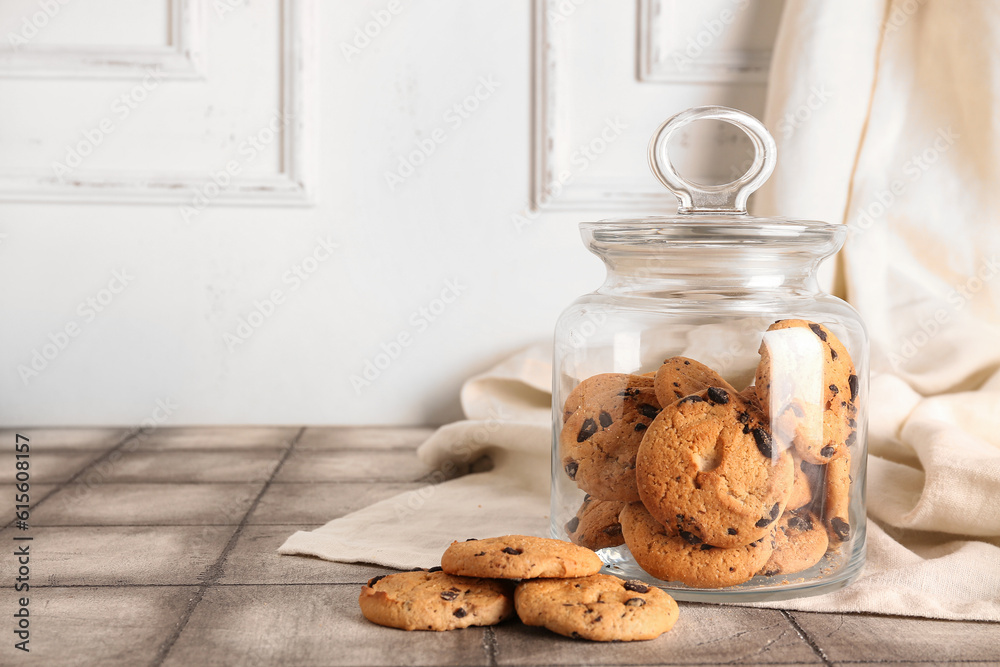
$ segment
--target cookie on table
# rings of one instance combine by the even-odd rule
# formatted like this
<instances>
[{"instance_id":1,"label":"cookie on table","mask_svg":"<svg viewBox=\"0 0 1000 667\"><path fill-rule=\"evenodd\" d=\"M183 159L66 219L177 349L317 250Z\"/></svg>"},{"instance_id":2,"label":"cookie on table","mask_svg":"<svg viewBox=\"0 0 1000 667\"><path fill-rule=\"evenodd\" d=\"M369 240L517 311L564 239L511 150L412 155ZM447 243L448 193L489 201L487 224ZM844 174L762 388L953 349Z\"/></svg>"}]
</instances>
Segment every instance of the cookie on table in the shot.
<instances>
[{"instance_id":1,"label":"cookie on table","mask_svg":"<svg viewBox=\"0 0 1000 667\"><path fill-rule=\"evenodd\" d=\"M709 367L695 360L680 356L676 356L665 359L659 370L655 373L654 384L655 392L661 406L665 407L689 395L697 393L711 387L720 387L733 394L737 392L719 374Z\"/></svg>"},{"instance_id":2,"label":"cookie on table","mask_svg":"<svg viewBox=\"0 0 1000 667\"><path fill-rule=\"evenodd\" d=\"M823 506L823 516L828 530L831 548L840 544L849 540L851 536L851 528L849 518L850 487L852 482L850 474L851 460L850 453L846 451L843 456L833 460L826 464L825 487L825 494Z\"/></svg>"},{"instance_id":3,"label":"cookie on table","mask_svg":"<svg viewBox=\"0 0 1000 667\"><path fill-rule=\"evenodd\" d=\"M835 335L821 324L799 319L778 320L768 328L767 333L793 329L812 333L799 339L787 335L786 349L780 351L789 356L777 367L772 357L777 351L770 346L779 344L779 337L765 335L760 348L761 360L756 371L755 386L761 408L772 421L772 431L779 440L795 447L801 457L813 464L823 464L842 455L856 438L857 395L859 390L859 380L847 349ZM805 358L809 349L801 343L815 342L811 348L819 358ZM813 380L807 369L819 370L819 375ZM798 394L794 390L812 396L811 401ZM810 382L821 383L820 387L809 387Z\"/></svg>"},{"instance_id":4,"label":"cookie on table","mask_svg":"<svg viewBox=\"0 0 1000 667\"><path fill-rule=\"evenodd\" d=\"M619 519L619 515L625 504L621 502L599 500L588 495L574 517L565 526L568 536L573 543L594 550L618 546L625 544Z\"/></svg>"},{"instance_id":5,"label":"cookie on table","mask_svg":"<svg viewBox=\"0 0 1000 667\"><path fill-rule=\"evenodd\" d=\"M775 532L773 553L759 573L765 576L773 576L801 572L813 566L821 560L828 548L828 535L825 527L818 517L807 511L800 512L786 512L781 518Z\"/></svg>"},{"instance_id":6,"label":"cookie on table","mask_svg":"<svg viewBox=\"0 0 1000 667\"><path fill-rule=\"evenodd\" d=\"M623 534L632 556L644 571L662 580L680 582L695 588L721 588L735 585L748 581L761 569L772 553L773 545L770 531L763 537L747 545L734 548L721 548L691 540L691 536L681 537L675 530L667 528L657 521L640 502L626 506L621 515Z\"/></svg>"},{"instance_id":7,"label":"cookie on table","mask_svg":"<svg viewBox=\"0 0 1000 667\"><path fill-rule=\"evenodd\" d=\"M605 373L592 376L580 382L571 392L564 403L563 418L564 423L574 412L586 406L599 405L607 393L615 393L631 388L644 388L653 386L652 376L637 375L620 373Z\"/></svg>"},{"instance_id":8,"label":"cookie on table","mask_svg":"<svg viewBox=\"0 0 1000 667\"><path fill-rule=\"evenodd\" d=\"M494 580L454 576L438 571L413 571L375 577L362 587L359 602L362 613L368 620L380 625L407 630L423 630L442 631L473 626L494 625L511 616L514 610L508 583Z\"/></svg>"},{"instance_id":9,"label":"cookie on table","mask_svg":"<svg viewBox=\"0 0 1000 667\"><path fill-rule=\"evenodd\" d=\"M441 566L445 572L453 575L502 579L566 578L587 576L598 573L604 565L601 560L591 549L559 540L529 536L509 535L504 536L452 543L442 556Z\"/></svg>"},{"instance_id":10,"label":"cookie on table","mask_svg":"<svg viewBox=\"0 0 1000 667\"><path fill-rule=\"evenodd\" d=\"M530 580L520 583L515 590L515 603L518 616L525 625L542 626L560 635L597 641L632 641L653 639L672 628L678 617L679 609L675 601L664 591L637 581L627 581L614 576L601 574L575 579Z\"/></svg>"},{"instance_id":11,"label":"cookie on table","mask_svg":"<svg viewBox=\"0 0 1000 667\"><path fill-rule=\"evenodd\" d=\"M582 398L580 405L566 420L560 434L560 455L564 472L584 491L599 499L632 502L639 499L635 478L635 458L646 429L661 409L652 386L624 385L622 378L606 378L590 388Z\"/></svg>"},{"instance_id":12,"label":"cookie on table","mask_svg":"<svg viewBox=\"0 0 1000 667\"><path fill-rule=\"evenodd\" d=\"M794 472L790 453L776 450L761 415L735 393L714 387L683 399L663 410L647 431L637 456L637 481L640 498L655 519L692 543L728 548L745 546L769 535L776 521L784 511L793 486Z\"/></svg>"}]
</instances>

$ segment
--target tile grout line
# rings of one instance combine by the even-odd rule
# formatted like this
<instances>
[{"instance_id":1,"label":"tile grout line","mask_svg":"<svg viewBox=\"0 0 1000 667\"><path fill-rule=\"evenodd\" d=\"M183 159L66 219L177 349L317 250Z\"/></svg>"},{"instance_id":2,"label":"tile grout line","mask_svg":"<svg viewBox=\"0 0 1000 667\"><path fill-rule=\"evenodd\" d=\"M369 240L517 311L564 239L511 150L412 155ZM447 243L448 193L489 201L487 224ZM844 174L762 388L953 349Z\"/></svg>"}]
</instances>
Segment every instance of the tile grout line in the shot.
<instances>
[{"instance_id":1,"label":"tile grout line","mask_svg":"<svg viewBox=\"0 0 1000 667\"><path fill-rule=\"evenodd\" d=\"M809 635L798 623L787 610L779 609L778 611L786 618L796 632L809 646L817 657L822 661L824 665L832 666L834 663L827 657L825 653L815 642Z\"/></svg>"},{"instance_id":2,"label":"tile grout line","mask_svg":"<svg viewBox=\"0 0 1000 667\"><path fill-rule=\"evenodd\" d=\"M492 626L486 626L483 638L482 644L485 654L487 667L497 667L497 658L498 644L496 634Z\"/></svg>"},{"instance_id":3,"label":"tile grout line","mask_svg":"<svg viewBox=\"0 0 1000 667\"><path fill-rule=\"evenodd\" d=\"M298 442L306 431L306 427L301 427L289 444L268 479L250 505L241 521L214 563L206 569L203 580L187 606L174 631L160 647L151 663L151 667L158 667L163 664L170 651L186 627L196 608L200 603L208 589L219 579L228 556L235 546L243 530L247 526L250 515L254 512L263 496L271 486L273 480L278 474Z\"/></svg>"},{"instance_id":4,"label":"tile grout line","mask_svg":"<svg viewBox=\"0 0 1000 667\"><path fill-rule=\"evenodd\" d=\"M37 509L41 505L53 496L69 486L86 472L95 466L103 462L133 439L137 438L142 429L133 429L125 434L121 441L111 447L85 465L63 482L54 482L55 487L36 502L31 504L31 513L33 514ZM10 522L5 524L1 529L5 529L14 525L16 519L12 519ZM36 484L45 484L45 482L36 482ZM88 451L99 451L97 450L85 450Z\"/></svg>"}]
</instances>

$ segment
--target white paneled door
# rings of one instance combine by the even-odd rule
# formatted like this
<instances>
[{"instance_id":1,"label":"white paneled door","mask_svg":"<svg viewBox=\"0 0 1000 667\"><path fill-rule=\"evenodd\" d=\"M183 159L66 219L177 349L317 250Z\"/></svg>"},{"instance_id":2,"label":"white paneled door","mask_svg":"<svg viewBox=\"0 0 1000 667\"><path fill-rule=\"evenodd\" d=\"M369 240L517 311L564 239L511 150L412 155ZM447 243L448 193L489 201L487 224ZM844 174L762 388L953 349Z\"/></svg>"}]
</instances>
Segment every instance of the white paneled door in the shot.
<instances>
[{"instance_id":1,"label":"white paneled door","mask_svg":"<svg viewBox=\"0 0 1000 667\"><path fill-rule=\"evenodd\" d=\"M604 216L665 213L674 208L645 165L646 141L659 122L687 106L726 103L762 116L769 57L781 12L782 0L716 0L696 3L664 0L437 0L4 0L0 5L0 389L0 417L6 425L253 423L427 423L457 418L460 382L523 346L548 339L560 309L600 282L600 265L579 245L575 223ZM680 169L706 182L731 181L748 157L748 145L737 131L721 126L693 126L676 147Z\"/></svg>"}]
</instances>

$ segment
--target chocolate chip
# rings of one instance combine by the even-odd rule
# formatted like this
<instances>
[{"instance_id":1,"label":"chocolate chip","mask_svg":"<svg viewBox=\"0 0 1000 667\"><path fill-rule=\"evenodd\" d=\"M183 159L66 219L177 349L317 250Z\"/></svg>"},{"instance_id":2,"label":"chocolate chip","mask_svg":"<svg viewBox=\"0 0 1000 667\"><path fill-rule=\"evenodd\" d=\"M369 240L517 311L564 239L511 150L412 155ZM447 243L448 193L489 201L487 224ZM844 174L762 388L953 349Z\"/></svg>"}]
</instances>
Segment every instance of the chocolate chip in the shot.
<instances>
[{"instance_id":1,"label":"chocolate chip","mask_svg":"<svg viewBox=\"0 0 1000 667\"><path fill-rule=\"evenodd\" d=\"M613 422L611 415L605 411L602 411L599 416L599 421L603 429L604 428L608 428Z\"/></svg>"},{"instance_id":2,"label":"chocolate chip","mask_svg":"<svg viewBox=\"0 0 1000 667\"><path fill-rule=\"evenodd\" d=\"M780 573L780 570L769 570L765 572L764 571L764 576L772 576L776 575Z\"/></svg>"},{"instance_id":3,"label":"chocolate chip","mask_svg":"<svg viewBox=\"0 0 1000 667\"><path fill-rule=\"evenodd\" d=\"M688 531L684 530L679 530L679 534L684 540L693 545L697 545L702 543L703 541L700 537Z\"/></svg>"},{"instance_id":4,"label":"chocolate chip","mask_svg":"<svg viewBox=\"0 0 1000 667\"><path fill-rule=\"evenodd\" d=\"M749 422L750 418L749 412L745 411L737 414L737 419L740 423L745 425Z\"/></svg>"},{"instance_id":5,"label":"chocolate chip","mask_svg":"<svg viewBox=\"0 0 1000 667\"><path fill-rule=\"evenodd\" d=\"M852 431L850 435L846 438L845 443L848 447L854 444L856 440L856 435L857 437L856 431Z\"/></svg>"},{"instance_id":6,"label":"chocolate chip","mask_svg":"<svg viewBox=\"0 0 1000 667\"><path fill-rule=\"evenodd\" d=\"M429 569L426 571L430 573L442 571L443 568L440 566L435 566Z\"/></svg>"},{"instance_id":7,"label":"chocolate chip","mask_svg":"<svg viewBox=\"0 0 1000 667\"><path fill-rule=\"evenodd\" d=\"M368 581L367 585L370 587L374 587L377 582L378 582L387 576L388 575L379 575L377 576L372 578Z\"/></svg>"},{"instance_id":8,"label":"chocolate chip","mask_svg":"<svg viewBox=\"0 0 1000 667\"><path fill-rule=\"evenodd\" d=\"M465 541L467 542L472 541L478 541L478 538L467 538Z\"/></svg>"},{"instance_id":9,"label":"chocolate chip","mask_svg":"<svg viewBox=\"0 0 1000 667\"><path fill-rule=\"evenodd\" d=\"M830 525L839 541L845 541L848 539L850 532L850 527L848 523L839 517L835 517L831 519Z\"/></svg>"},{"instance_id":10,"label":"chocolate chip","mask_svg":"<svg viewBox=\"0 0 1000 667\"><path fill-rule=\"evenodd\" d=\"M684 398L678 402L678 405L686 403L693 403L702 402L705 400L700 397L696 395L692 395Z\"/></svg>"},{"instance_id":11,"label":"chocolate chip","mask_svg":"<svg viewBox=\"0 0 1000 667\"><path fill-rule=\"evenodd\" d=\"M568 476L571 480L575 480L578 470L579 466L578 462L572 460L565 464L564 469Z\"/></svg>"},{"instance_id":12,"label":"chocolate chip","mask_svg":"<svg viewBox=\"0 0 1000 667\"><path fill-rule=\"evenodd\" d=\"M574 533L577 529L579 525L579 517L574 517L565 524L565 528L568 533Z\"/></svg>"},{"instance_id":13,"label":"chocolate chip","mask_svg":"<svg viewBox=\"0 0 1000 667\"><path fill-rule=\"evenodd\" d=\"M577 442L583 442L593 436L597 431L597 423L591 418L587 418L583 423L577 437Z\"/></svg>"},{"instance_id":14,"label":"chocolate chip","mask_svg":"<svg viewBox=\"0 0 1000 667\"><path fill-rule=\"evenodd\" d=\"M851 401L853 402L858 394L859 388L859 381L857 375L853 374L849 376L849 385L851 393Z\"/></svg>"},{"instance_id":15,"label":"chocolate chip","mask_svg":"<svg viewBox=\"0 0 1000 667\"><path fill-rule=\"evenodd\" d=\"M643 403L645 404L639 404L637 407L638 412L649 419L653 419L659 414L660 410L652 405Z\"/></svg>"},{"instance_id":16,"label":"chocolate chip","mask_svg":"<svg viewBox=\"0 0 1000 667\"><path fill-rule=\"evenodd\" d=\"M839 393L839 388L834 384L830 384L828 388L832 393L834 395L840 394Z\"/></svg>"},{"instance_id":17,"label":"chocolate chip","mask_svg":"<svg viewBox=\"0 0 1000 667\"><path fill-rule=\"evenodd\" d=\"M596 623L600 622L603 618L603 616L601 615L599 615L590 622L592 623Z\"/></svg>"},{"instance_id":18,"label":"chocolate chip","mask_svg":"<svg viewBox=\"0 0 1000 667\"><path fill-rule=\"evenodd\" d=\"M730 567L729 570L731 572L735 572L735 567Z\"/></svg>"},{"instance_id":19,"label":"chocolate chip","mask_svg":"<svg viewBox=\"0 0 1000 667\"><path fill-rule=\"evenodd\" d=\"M590 493L586 493L584 499L584 503L588 503L592 501L594 499L593 498Z\"/></svg>"},{"instance_id":20,"label":"chocolate chip","mask_svg":"<svg viewBox=\"0 0 1000 667\"><path fill-rule=\"evenodd\" d=\"M622 528L620 524L614 524L605 528L601 531L610 536L616 536L622 534Z\"/></svg>"},{"instance_id":21,"label":"chocolate chip","mask_svg":"<svg viewBox=\"0 0 1000 667\"><path fill-rule=\"evenodd\" d=\"M440 596L442 600L449 601L455 600L459 596L459 592L455 590L448 590L440 592Z\"/></svg>"},{"instance_id":22,"label":"chocolate chip","mask_svg":"<svg viewBox=\"0 0 1000 667\"><path fill-rule=\"evenodd\" d=\"M467 614L466 610L463 608L457 608L453 613L454 616L458 618L462 618L466 616Z\"/></svg>"},{"instance_id":23,"label":"chocolate chip","mask_svg":"<svg viewBox=\"0 0 1000 667\"><path fill-rule=\"evenodd\" d=\"M578 633L574 631L572 631L570 636L575 639L582 639L582 636Z\"/></svg>"},{"instance_id":24,"label":"chocolate chip","mask_svg":"<svg viewBox=\"0 0 1000 667\"><path fill-rule=\"evenodd\" d=\"M822 341L827 342L827 335L825 331L819 325L814 323L810 323L809 327Z\"/></svg>"},{"instance_id":25,"label":"chocolate chip","mask_svg":"<svg viewBox=\"0 0 1000 667\"><path fill-rule=\"evenodd\" d=\"M630 591L640 593L646 593L649 591L649 587L641 581L635 580L628 580L623 583L624 589Z\"/></svg>"},{"instance_id":26,"label":"chocolate chip","mask_svg":"<svg viewBox=\"0 0 1000 667\"><path fill-rule=\"evenodd\" d=\"M727 534L732 535L736 535L738 534L738 530L734 528L731 527L727 529Z\"/></svg>"},{"instance_id":27,"label":"chocolate chip","mask_svg":"<svg viewBox=\"0 0 1000 667\"><path fill-rule=\"evenodd\" d=\"M811 519L807 516L793 516L788 521L788 527L800 531L807 531L812 530L813 526Z\"/></svg>"},{"instance_id":28,"label":"chocolate chip","mask_svg":"<svg viewBox=\"0 0 1000 667\"><path fill-rule=\"evenodd\" d=\"M708 544L703 544L700 546L700 550L706 551L716 548L712 545Z\"/></svg>"},{"instance_id":29,"label":"chocolate chip","mask_svg":"<svg viewBox=\"0 0 1000 667\"><path fill-rule=\"evenodd\" d=\"M853 429L857 427L857 423L855 419L849 417L848 421L848 425Z\"/></svg>"},{"instance_id":30,"label":"chocolate chip","mask_svg":"<svg viewBox=\"0 0 1000 667\"><path fill-rule=\"evenodd\" d=\"M755 525L758 527L765 527L774 521L777 517L779 513L780 507L777 502L772 508L769 516L762 517L761 519L757 521Z\"/></svg>"},{"instance_id":31,"label":"chocolate chip","mask_svg":"<svg viewBox=\"0 0 1000 667\"><path fill-rule=\"evenodd\" d=\"M646 424L639 422L641 423L636 423L634 430L636 432L641 432L647 429L648 428Z\"/></svg>"},{"instance_id":32,"label":"chocolate chip","mask_svg":"<svg viewBox=\"0 0 1000 667\"><path fill-rule=\"evenodd\" d=\"M684 365L690 365L690 361L686 360L682 363L684 363Z\"/></svg>"},{"instance_id":33,"label":"chocolate chip","mask_svg":"<svg viewBox=\"0 0 1000 667\"><path fill-rule=\"evenodd\" d=\"M505 547L501 552L511 555L521 555L523 552L523 550L517 548L511 547Z\"/></svg>"},{"instance_id":34,"label":"chocolate chip","mask_svg":"<svg viewBox=\"0 0 1000 667\"><path fill-rule=\"evenodd\" d=\"M485 552L486 551L475 554L474 553L474 557L480 557L485 555L487 553Z\"/></svg>"},{"instance_id":35,"label":"chocolate chip","mask_svg":"<svg viewBox=\"0 0 1000 667\"><path fill-rule=\"evenodd\" d=\"M681 385L677 382L672 382L673 386L679 388L680 386Z\"/></svg>"},{"instance_id":36,"label":"chocolate chip","mask_svg":"<svg viewBox=\"0 0 1000 667\"><path fill-rule=\"evenodd\" d=\"M833 360L837 360L838 358L838 353L832 348L830 349L831 355L831 359Z\"/></svg>"},{"instance_id":37,"label":"chocolate chip","mask_svg":"<svg viewBox=\"0 0 1000 667\"><path fill-rule=\"evenodd\" d=\"M750 428L748 424L745 424L743 428L743 434L749 434L750 432Z\"/></svg>"},{"instance_id":38,"label":"chocolate chip","mask_svg":"<svg viewBox=\"0 0 1000 667\"><path fill-rule=\"evenodd\" d=\"M752 433L758 449L765 458L772 458L772 440L770 434L762 428L757 427L752 429Z\"/></svg>"},{"instance_id":39,"label":"chocolate chip","mask_svg":"<svg viewBox=\"0 0 1000 667\"><path fill-rule=\"evenodd\" d=\"M623 603L627 606L634 607L640 607L645 605L645 600L641 598L630 598Z\"/></svg>"},{"instance_id":40,"label":"chocolate chip","mask_svg":"<svg viewBox=\"0 0 1000 667\"><path fill-rule=\"evenodd\" d=\"M819 453L821 457L827 458L832 456L836 451L835 447L831 446L826 446L821 449Z\"/></svg>"},{"instance_id":41,"label":"chocolate chip","mask_svg":"<svg viewBox=\"0 0 1000 667\"><path fill-rule=\"evenodd\" d=\"M640 393L639 389L635 388L627 388L617 394L627 398L631 398L636 396Z\"/></svg>"},{"instance_id":42,"label":"chocolate chip","mask_svg":"<svg viewBox=\"0 0 1000 667\"><path fill-rule=\"evenodd\" d=\"M707 396L711 402L718 404L727 404L729 401L729 396L727 392L721 388L711 387L707 391Z\"/></svg>"}]
</instances>

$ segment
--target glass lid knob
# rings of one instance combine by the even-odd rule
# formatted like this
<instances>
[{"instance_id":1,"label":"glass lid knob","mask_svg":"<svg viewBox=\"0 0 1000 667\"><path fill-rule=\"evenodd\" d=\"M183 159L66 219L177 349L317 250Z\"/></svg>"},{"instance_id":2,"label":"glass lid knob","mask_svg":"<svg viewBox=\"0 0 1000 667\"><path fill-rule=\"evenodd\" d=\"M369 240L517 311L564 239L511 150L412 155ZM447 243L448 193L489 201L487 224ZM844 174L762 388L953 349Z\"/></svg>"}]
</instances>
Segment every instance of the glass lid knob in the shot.
<instances>
[{"instance_id":1,"label":"glass lid knob","mask_svg":"<svg viewBox=\"0 0 1000 667\"><path fill-rule=\"evenodd\" d=\"M688 109L673 116L660 125L650 141L648 153L650 166L657 179L679 199L678 214L747 215L747 198L769 178L776 164L777 151L774 139L761 122L753 116L736 109L720 106L705 106ZM703 185L687 180L678 174L668 155L668 142L672 134L686 125L697 120L722 120L740 128L750 139L754 148L754 159L747 172L735 181L721 185Z\"/></svg>"}]
</instances>

